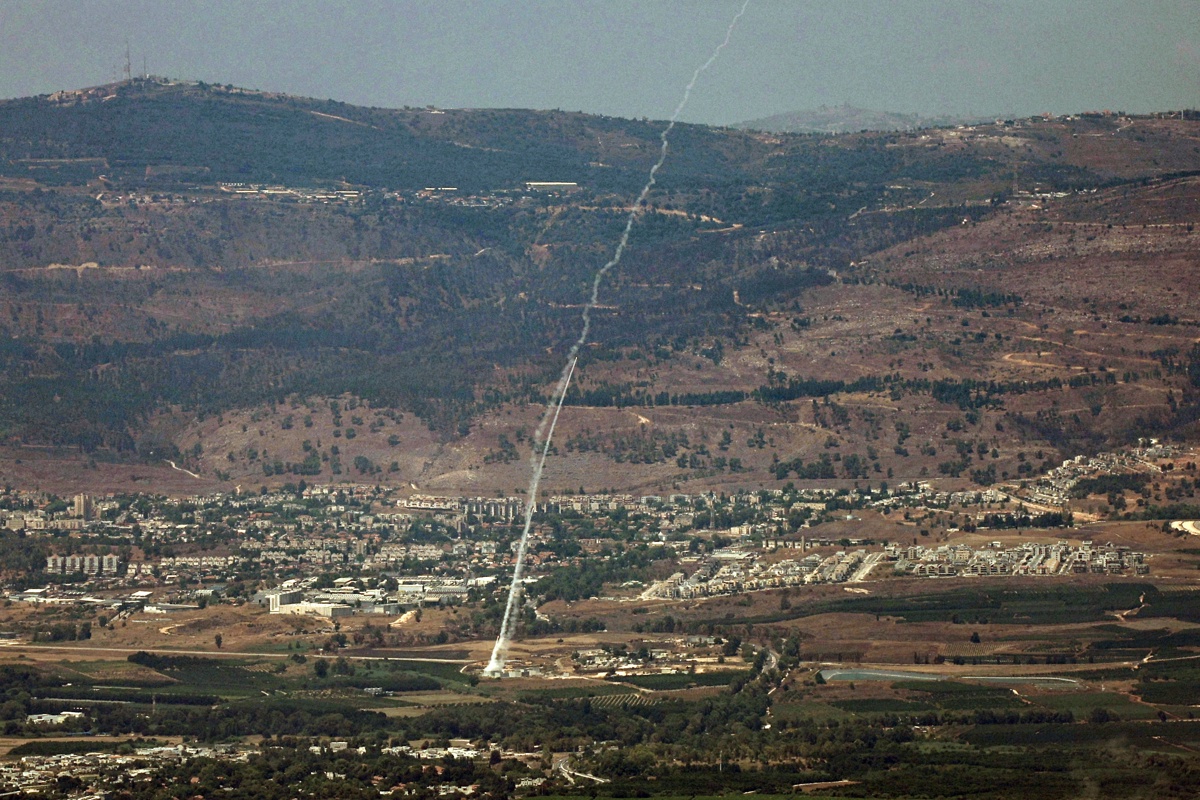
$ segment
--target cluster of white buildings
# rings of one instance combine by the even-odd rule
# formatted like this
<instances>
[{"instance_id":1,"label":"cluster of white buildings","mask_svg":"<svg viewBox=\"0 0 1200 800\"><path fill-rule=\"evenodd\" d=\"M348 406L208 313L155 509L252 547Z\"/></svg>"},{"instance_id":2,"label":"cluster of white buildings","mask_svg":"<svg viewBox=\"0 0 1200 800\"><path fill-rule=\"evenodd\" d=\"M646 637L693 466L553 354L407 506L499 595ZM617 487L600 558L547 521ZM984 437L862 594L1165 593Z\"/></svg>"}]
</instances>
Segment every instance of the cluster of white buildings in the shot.
<instances>
[{"instance_id":1,"label":"cluster of white buildings","mask_svg":"<svg viewBox=\"0 0 1200 800\"><path fill-rule=\"evenodd\" d=\"M148 781L163 764L198 757L219 758L244 762L249 759L249 752L236 752L205 747L179 745L137 749L136 754L95 753L41 756L26 756L19 759L0 762L0 784L15 788L14 795L26 793L37 795L43 791L52 792L59 775L95 776L101 773L117 773L125 783Z\"/></svg>"},{"instance_id":2,"label":"cluster of white buildings","mask_svg":"<svg viewBox=\"0 0 1200 800\"><path fill-rule=\"evenodd\" d=\"M689 576L682 572L677 572L665 580L656 583L643 593L642 599L662 598L685 599L822 583L839 583L849 581L868 557L866 550L840 551L826 555L811 554L797 559L786 559L770 564L764 563L754 551L728 548L701 559L700 567Z\"/></svg>"},{"instance_id":3,"label":"cluster of white buildings","mask_svg":"<svg viewBox=\"0 0 1200 800\"><path fill-rule=\"evenodd\" d=\"M384 748L380 751L387 754L412 756L424 760L440 760L448 757L462 759L475 759L481 757L482 751L472 746L465 740L459 740L456 744L453 740L448 746L433 746L421 748L415 748L409 745L400 745Z\"/></svg>"},{"instance_id":4,"label":"cluster of white buildings","mask_svg":"<svg viewBox=\"0 0 1200 800\"><path fill-rule=\"evenodd\" d=\"M1062 542L1051 544L1026 543L1014 548L1003 548L1000 542L993 542L989 548L977 549L961 544L935 547L890 545L885 549L897 572L926 577L971 576L1006 576L1010 575L1041 576L1080 574L1124 574L1131 569L1137 574L1146 574L1149 570L1145 554L1126 547L1108 543L1098 546L1089 540L1078 545Z\"/></svg>"},{"instance_id":5,"label":"cluster of white buildings","mask_svg":"<svg viewBox=\"0 0 1200 800\"><path fill-rule=\"evenodd\" d=\"M682 558L684 562L699 563L691 574L680 571L644 590L640 599L685 599L814 584L855 582L863 580L880 564L890 564L895 572L921 577L986 576L1045 576L1083 574L1149 574L1148 555L1125 546L1106 543L1100 546L1087 539L1077 545L1062 541L1053 544L1027 543L1007 548L997 541L982 549L962 544L946 544L935 547L891 543L879 551L841 549L830 554L806 553L804 546L786 548L799 550L798 556L768 563L764 552L736 546L717 551L707 556Z\"/></svg>"},{"instance_id":6,"label":"cluster of white buildings","mask_svg":"<svg viewBox=\"0 0 1200 800\"><path fill-rule=\"evenodd\" d=\"M42 726L56 726L65 724L71 722L80 721L84 719L86 715L81 711L64 711L57 713L48 713L30 714L26 716L26 724Z\"/></svg>"},{"instance_id":7,"label":"cluster of white buildings","mask_svg":"<svg viewBox=\"0 0 1200 800\"><path fill-rule=\"evenodd\" d=\"M92 497L85 494L73 496L71 504L66 510L51 513L43 509L0 510L0 523L9 530L26 530L31 531L54 530L83 530L87 526L87 522L95 518L97 507Z\"/></svg>"},{"instance_id":8,"label":"cluster of white buildings","mask_svg":"<svg viewBox=\"0 0 1200 800\"><path fill-rule=\"evenodd\" d=\"M943 492L935 490L928 482L900 483L894 495L870 502L871 506L877 508L894 508L918 505L928 507L947 508L951 506L983 505L1006 502L1009 498L1005 493L991 488L978 491L965 491Z\"/></svg>"},{"instance_id":9,"label":"cluster of white buildings","mask_svg":"<svg viewBox=\"0 0 1200 800\"><path fill-rule=\"evenodd\" d=\"M338 203L358 202L363 198L362 190L339 190L242 183L234 183L219 183L218 187L220 191L242 197L272 199L286 199L303 202Z\"/></svg>"},{"instance_id":10,"label":"cluster of white buildings","mask_svg":"<svg viewBox=\"0 0 1200 800\"><path fill-rule=\"evenodd\" d=\"M65 575L75 574L115 576L119 573L121 566L121 560L117 555L75 554L71 555L52 555L46 557L45 571L52 574Z\"/></svg>"},{"instance_id":11,"label":"cluster of white buildings","mask_svg":"<svg viewBox=\"0 0 1200 800\"><path fill-rule=\"evenodd\" d=\"M446 553L441 546L433 544L403 543L383 544L377 552L365 562L364 566L378 566L383 567L410 559L421 561L440 561ZM455 555L466 555L472 552L471 542L454 542L452 549Z\"/></svg>"},{"instance_id":12,"label":"cluster of white buildings","mask_svg":"<svg viewBox=\"0 0 1200 800\"><path fill-rule=\"evenodd\" d=\"M400 507L415 511L430 512L454 512L509 521L523 517L525 509L524 499L516 497L508 498L462 497L414 495L398 502ZM535 504L535 513L559 513L568 510L583 514L608 512L623 510L633 513L650 513L664 504L664 498L657 496L645 496L637 497L627 494L557 495ZM666 501L673 506L690 504L692 498L688 495L671 495Z\"/></svg>"},{"instance_id":13,"label":"cluster of white buildings","mask_svg":"<svg viewBox=\"0 0 1200 800\"><path fill-rule=\"evenodd\" d=\"M272 614L306 615L333 618L348 616L356 612L394 615L423 605L461 602L467 599L471 583L469 579L434 576L403 576L395 589L363 588L358 580L347 578L337 579L333 587L317 588L313 578L288 580L278 587L262 593L258 596L259 603L268 606Z\"/></svg>"},{"instance_id":14,"label":"cluster of white buildings","mask_svg":"<svg viewBox=\"0 0 1200 800\"><path fill-rule=\"evenodd\" d=\"M1157 463L1158 459L1174 457L1181 452L1180 448L1159 443L1157 439L1144 439L1139 441L1139 446L1127 452L1105 452L1090 456L1078 456L1067 460L1029 485L1030 499L1043 503L1061 505L1069 501L1072 491L1081 479L1097 475L1118 475L1155 474L1163 472Z\"/></svg>"}]
</instances>

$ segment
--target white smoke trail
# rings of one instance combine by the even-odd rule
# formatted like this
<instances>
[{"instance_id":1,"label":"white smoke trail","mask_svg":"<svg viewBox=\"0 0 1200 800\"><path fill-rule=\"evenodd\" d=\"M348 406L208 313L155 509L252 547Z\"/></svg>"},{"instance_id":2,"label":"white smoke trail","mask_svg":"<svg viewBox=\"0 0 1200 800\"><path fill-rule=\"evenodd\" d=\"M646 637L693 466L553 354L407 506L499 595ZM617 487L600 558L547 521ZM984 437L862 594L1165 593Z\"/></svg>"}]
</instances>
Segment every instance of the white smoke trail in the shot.
<instances>
[{"instance_id":1,"label":"white smoke trail","mask_svg":"<svg viewBox=\"0 0 1200 800\"><path fill-rule=\"evenodd\" d=\"M569 363L567 372L556 389L557 402L539 457L534 450L536 461L526 503L523 532L519 542L513 578L511 583L500 633L496 642L488 666L484 669L485 674L498 676L502 673L508 646L512 633L511 629L515 622L517 601L523 576L524 561L538 489L546 458L551 444L553 433L577 359L576 357Z\"/></svg>"},{"instance_id":2,"label":"white smoke trail","mask_svg":"<svg viewBox=\"0 0 1200 800\"><path fill-rule=\"evenodd\" d=\"M531 455L532 475L527 497L524 525L518 548L517 558L500 632L484 674L495 676L502 674L513 625L523 572L524 558L539 486L552 435L579 352L589 337L592 311L597 304L601 283L608 272L618 265L628 244L632 228L643 203L656 183L656 175L667 159L670 134L690 99L691 94L700 76L709 69L729 43L739 21L749 6L750 0L744 0L730 23L723 39L704 63L696 68L666 126L660 134L661 149L658 160L650 169L648 179L631 207L613 257L596 272L590 296L582 312L583 325L579 336L570 349L567 360L547 407L534 433L534 449ZM543 446L539 457L537 446L540 442Z\"/></svg>"}]
</instances>

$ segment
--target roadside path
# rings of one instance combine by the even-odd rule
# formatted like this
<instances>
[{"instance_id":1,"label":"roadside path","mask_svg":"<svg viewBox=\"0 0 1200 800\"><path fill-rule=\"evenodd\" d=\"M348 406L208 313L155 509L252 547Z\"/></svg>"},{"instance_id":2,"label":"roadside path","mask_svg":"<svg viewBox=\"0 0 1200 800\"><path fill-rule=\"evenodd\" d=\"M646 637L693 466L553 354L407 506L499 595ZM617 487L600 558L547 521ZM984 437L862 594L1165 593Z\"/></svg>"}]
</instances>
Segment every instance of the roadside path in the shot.
<instances>
[{"instance_id":1,"label":"roadside path","mask_svg":"<svg viewBox=\"0 0 1200 800\"><path fill-rule=\"evenodd\" d=\"M164 459L170 466L174 470L185 473L190 476L197 479L203 479L202 476L183 468L177 466L174 461L168 459Z\"/></svg>"},{"instance_id":2,"label":"roadside path","mask_svg":"<svg viewBox=\"0 0 1200 800\"><path fill-rule=\"evenodd\" d=\"M111 653L130 654L142 652L158 655L186 655L210 657L248 657L285 659L290 658L293 653L280 653L243 651L113 647L29 644L22 643L5 647L1 651L42 650L78 653ZM374 661L401 660L428 663L463 664L470 664L473 659L457 658L440 658L406 655L401 652L387 655L350 655L339 653L327 654L304 652L306 658L322 658L335 659L344 656L347 660Z\"/></svg>"}]
</instances>

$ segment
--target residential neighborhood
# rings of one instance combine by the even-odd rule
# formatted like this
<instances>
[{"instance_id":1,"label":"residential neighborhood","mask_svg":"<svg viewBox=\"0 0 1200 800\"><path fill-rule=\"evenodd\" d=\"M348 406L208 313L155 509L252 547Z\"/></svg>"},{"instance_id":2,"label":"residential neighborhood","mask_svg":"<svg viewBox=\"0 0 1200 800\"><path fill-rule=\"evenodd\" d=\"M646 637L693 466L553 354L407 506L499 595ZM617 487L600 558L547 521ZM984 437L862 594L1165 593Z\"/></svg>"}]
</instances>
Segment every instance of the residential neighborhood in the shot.
<instances>
[{"instance_id":1,"label":"residential neighborhood","mask_svg":"<svg viewBox=\"0 0 1200 800\"><path fill-rule=\"evenodd\" d=\"M526 512L523 498L436 496L365 484L299 485L272 492L176 497L78 495L65 499L11 490L0 498L0 524L32 546L37 558L24 570L9 569L8 599L39 605L92 605L119 613L134 609L167 614L196 609L210 602L256 603L272 613L333 618L354 614L400 615L420 607L453 605L506 593ZM554 570L636 547L653 547L678 565L672 575L646 585L630 584L619 598L679 600L827 583L860 583L887 575L916 578L1150 574L1153 560L1132 546L1063 535L1015 544L978 539L988 530L1048 527L1064 535L1071 527L1071 492L1081 481L1160 474L1182 455L1177 448L1146 441L1131 451L1076 458L1036 480L974 491L940 490L925 482L857 488L796 488L689 495L582 494L546 496L532 510L525 581L531 585Z\"/></svg>"}]
</instances>

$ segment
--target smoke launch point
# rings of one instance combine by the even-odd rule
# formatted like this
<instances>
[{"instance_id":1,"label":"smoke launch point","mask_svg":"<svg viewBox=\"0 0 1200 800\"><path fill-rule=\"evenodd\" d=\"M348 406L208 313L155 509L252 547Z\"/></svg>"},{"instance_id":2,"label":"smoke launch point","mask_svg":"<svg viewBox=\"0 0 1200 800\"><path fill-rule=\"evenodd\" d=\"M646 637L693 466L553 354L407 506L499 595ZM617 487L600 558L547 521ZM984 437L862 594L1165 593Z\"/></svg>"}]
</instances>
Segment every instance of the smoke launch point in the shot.
<instances>
[{"instance_id":1,"label":"smoke launch point","mask_svg":"<svg viewBox=\"0 0 1200 800\"><path fill-rule=\"evenodd\" d=\"M738 23L748 7L750 0L744 0L728 26L725 36L706 61L695 70L667 124L660 135L661 148L658 160L650 169L647 181L632 205L613 257L597 271L594 277L590 297L582 312L582 328L579 336L570 349L567 360L550 400L534 433L534 447L531 455L532 475L526 501L524 525L518 548L516 562L500 633L487 666L483 670L484 675L498 678L503 676L507 652L516 623L517 609L524 573L524 560L539 486L555 426L582 347L590 335L591 313L598 302L600 286L607 273L619 263L628 244L633 225L639 214L643 203L656 183L656 174L666 161L669 147L669 136L686 106L700 75L709 69L729 42Z\"/></svg>"}]
</instances>

